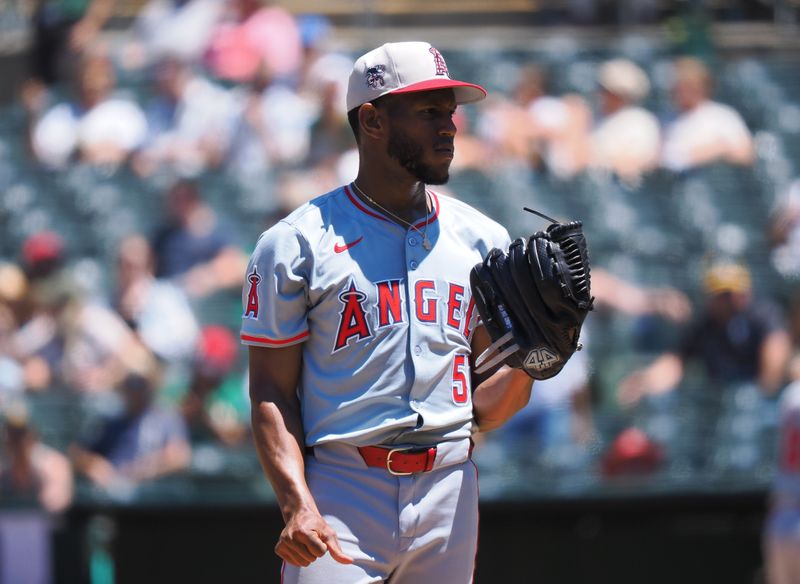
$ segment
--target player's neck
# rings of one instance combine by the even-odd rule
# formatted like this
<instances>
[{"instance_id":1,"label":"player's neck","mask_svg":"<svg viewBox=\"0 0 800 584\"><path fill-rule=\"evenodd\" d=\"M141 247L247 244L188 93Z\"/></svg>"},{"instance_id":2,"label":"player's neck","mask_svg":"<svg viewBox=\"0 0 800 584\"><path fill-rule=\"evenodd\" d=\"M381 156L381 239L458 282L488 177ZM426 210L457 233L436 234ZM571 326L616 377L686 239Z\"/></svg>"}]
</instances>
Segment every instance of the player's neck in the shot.
<instances>
[{"instance_id":1,"label":"player's neck","mask_svg":"<svg viewBox=\"0 0 800 584\"><path fill-rule=\"evenodd\" d=\"M373 201L380 206L376 209L384 214L386 210L408 222L413 222L427 215L429 211L425 189L425 184L419 181L387 180L383 178L376 180L364 173L360 173L355 181L355 189L356 195L371 207L375 207Z\"/></svg>"}]
</instances>

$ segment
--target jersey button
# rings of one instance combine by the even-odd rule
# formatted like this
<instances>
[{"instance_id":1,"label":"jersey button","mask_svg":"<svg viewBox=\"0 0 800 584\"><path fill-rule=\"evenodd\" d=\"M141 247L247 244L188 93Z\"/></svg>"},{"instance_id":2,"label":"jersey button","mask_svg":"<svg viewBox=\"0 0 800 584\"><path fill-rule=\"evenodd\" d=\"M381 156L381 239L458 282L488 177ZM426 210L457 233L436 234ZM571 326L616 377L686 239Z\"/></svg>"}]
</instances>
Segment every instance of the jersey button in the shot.
<instances>
[{"instance_id":1,"label":"jersey button","mask_svg":"<svg viewBox=\"0 0 800 584\"><path fill-rule=\"evenodd\" d=\"M414 348L414 353L416 356L420 356L422 354L422 350L421 346L417 345Z\"/></svg>"},{"instance_id":2,"label":"jersey button","mask_svg":"<svg viewBox=\"0 0 800 584\"><path fill-rule=\"evenodd\" d=\"M417 239L413 238L409 238L408 242L410 246L416 246L417 244Z\"/></svg>"},{"instance_id":3,"label":"jersey button","mask_svg":"<svg viewBox=\"0 0 800 584\"><path fill-rule=\"evenodd\" d=\"M418 263L414 260L413 260L409 262L409 267L413 270L414 270L418 267Z\"/></svg>"}]
</instances>

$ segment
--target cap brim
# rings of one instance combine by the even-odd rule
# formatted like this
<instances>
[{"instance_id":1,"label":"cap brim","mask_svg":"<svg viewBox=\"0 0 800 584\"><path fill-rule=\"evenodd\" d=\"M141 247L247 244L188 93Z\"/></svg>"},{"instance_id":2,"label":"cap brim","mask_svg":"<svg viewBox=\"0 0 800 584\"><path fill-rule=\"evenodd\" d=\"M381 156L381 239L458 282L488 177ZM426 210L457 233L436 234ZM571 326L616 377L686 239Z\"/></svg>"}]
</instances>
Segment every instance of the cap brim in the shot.
<instances>
[{"instance_id":1,"label":"cap brim","mask_svg":"<svg viewBox=\"0 0 800 584\"><path fill-rule=\"evenodd\" d=\"M486 90L482 87L478 85L450 79L431 79L409 85L402 88L391 91L386 93L395 94L428 91L442 89L453 89L455 98L458 105L473 103L483 100L487 94Z\"/></svg>"}]
</instances>

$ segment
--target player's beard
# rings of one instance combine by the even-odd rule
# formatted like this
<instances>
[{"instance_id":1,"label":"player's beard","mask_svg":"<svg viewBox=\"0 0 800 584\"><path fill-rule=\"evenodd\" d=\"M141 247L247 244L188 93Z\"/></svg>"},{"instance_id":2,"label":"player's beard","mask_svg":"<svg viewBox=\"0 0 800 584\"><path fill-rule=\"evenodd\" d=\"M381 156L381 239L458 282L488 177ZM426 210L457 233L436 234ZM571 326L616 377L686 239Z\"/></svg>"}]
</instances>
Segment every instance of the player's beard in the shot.
<instances>
[{"instance_id":1,"label":"player's beard","mask_svg":"<svg viewBox=\"0 0 800 584\"><path fill-rule=\"evenodd\" d=\"M447 183L449 179L449 165L444 166L441 170L423 162L423 148L412 140L403 130L393 123L390 128L390 134L387 146L387 153L390 157L395 158L406 171L418 180L428 185L441 185Z\"/></svg>"}]
</instances>

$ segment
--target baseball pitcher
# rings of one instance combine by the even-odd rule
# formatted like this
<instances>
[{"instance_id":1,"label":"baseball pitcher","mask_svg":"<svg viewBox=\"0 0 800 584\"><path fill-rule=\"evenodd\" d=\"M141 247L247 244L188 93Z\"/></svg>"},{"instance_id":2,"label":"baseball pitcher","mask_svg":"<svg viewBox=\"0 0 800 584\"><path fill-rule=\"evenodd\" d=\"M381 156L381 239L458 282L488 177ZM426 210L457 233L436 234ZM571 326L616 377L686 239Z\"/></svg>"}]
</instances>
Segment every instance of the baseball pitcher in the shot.
<instances>
[{"instance_id":1,"label":"baseball pitcher","mask_svg":"<svg viewBox=\"0 0 800 584\"><path fill-rule=\"evenodd\" d=\"M444 57L427 42L388 43L358 58L348 82L347 107L359 149L360 167L355 181L306 203L261 235L250 262L243 291L242 342L248 345L254 438L262 466L275 491L286 524L274 551L284 560L283 582L310 584L389 582L396 584L467 584L473 578L478 526L478 487L476 470L470 459L473 432L497 428L528 402L533 379L554 376L577 347L580 326L590 306L588 263L580 223L556 225L512 245L505 229L462 202L438 194L433 186L445 184L454 154L455 107L483 99L487 93L480 86L451 79ZM475 372L476 356L483 354L480 373Z\"/></svg>"}]
</instances>

